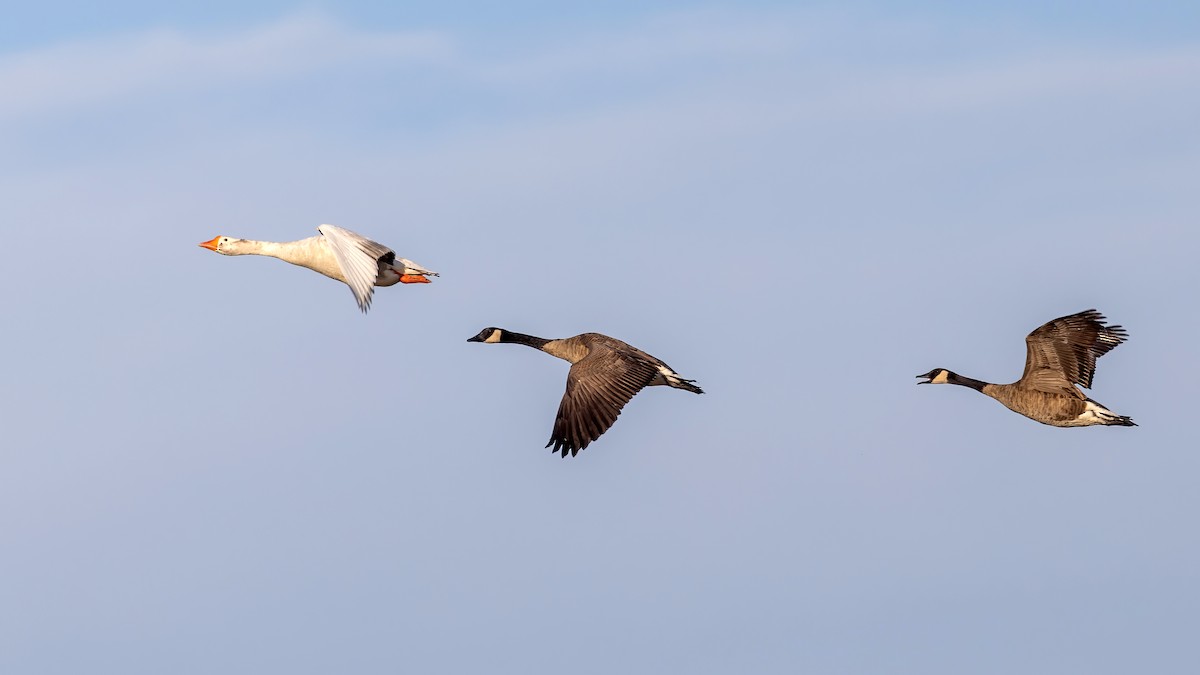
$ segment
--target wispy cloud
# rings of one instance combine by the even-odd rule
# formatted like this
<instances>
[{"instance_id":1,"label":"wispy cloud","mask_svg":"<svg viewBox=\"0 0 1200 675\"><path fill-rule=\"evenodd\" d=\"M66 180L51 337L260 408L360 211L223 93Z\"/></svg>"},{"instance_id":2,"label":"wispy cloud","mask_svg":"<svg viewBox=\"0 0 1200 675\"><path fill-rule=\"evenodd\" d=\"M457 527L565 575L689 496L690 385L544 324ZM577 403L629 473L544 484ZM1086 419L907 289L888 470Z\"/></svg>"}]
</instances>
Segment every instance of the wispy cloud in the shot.
<instances>
[{"instance_id":1,"label":"wispy cloud","mask_svg":"<svg viewBox=\"0 0 1200 675\"><path fill-rule=\"evenodd\" d=\"M778 22L755 14L708 10L659 15L623 29L563 36L556 40L513 50L506 59L477 62L475 71L491 81L516 84L576 77L595 73L652 74L669 67L692 70L723 64L758 63L786 58L813 43L826 19L811 15L807 22L792 14L783 15Z\"/></svg>"},{"instance_id":2,"label":"wispy cloud","mask_svg":"<svg viewBox=\"0 0 1200 675\"><path fill-rule=\"evenodd\" d=\"M1051 175L1060 183L1104 152L1115 157L1102 177L1076 179L1082 185L1130 183L1128 174L1160 176L1194 164L1174 130L1200 107L1200 46L1187 43L1137 48L1072 43L965 45L961 34L926 24L788 12L692 12L656 16L617 28L539 35L537 39L356 29L319 15L293 17L233 34L155 32L39 50L0 61L2 139L30 160L4 177L14 186L35 183L51 194L61 189L67 167L44 148L62 143L61 156L94 156L110 179L127 166L129 186L171 182L190 195L196 184L221 185L224 200L249 180L258 190L249 203L288 204L298 185L319 179L323 193L340 184L388 195L404 184L406 204L435 209L456 202L458 186L469 182L473 194L520 202L535 194L542 210L574 211L585 192L599 205L636 192L694 194L697 185L825 196L873 181L875 194L902 200L916 193L906 182L937 175L944 185L981 157L1038 156L1035 166L1020 173L1031 191ZM91 163L82 161L72 189L113 192L90 179ZM834 207L839 214L868 204Z\"/></svg>"},{"instance_id":3,"label":"wispy cloud","mask_svg":"<svg viewBox=\"0 0 1200 675\"><path fill-rule=\"evenodd\" d=\"M0 122L126 102L170 92L199 92L256 82L277 83L347 67L356 72L376 72L410 65L436 71L435 77L404 81L406 87L442 87L447 84L492 95L509 87L534 103L559 104L570 91L586 96L590 89L603 88L607 102L684 95L693 106L696 96L736 108L738 117L757 107L765 118L849 113L868 116L906 111L957 110L1044 97L1161 86L1200 78L1200 44L1122 51L1087 45L991 46L976 32L979 44L967 44L957 33L914 21L898 22L828 13L695 11L659 15L625 27L571 34L531 42L464 39L442 33L357 29L320 14L302 14L234 33L212 34L161 29L126 36L54 46L0 58ZM521 104L515 100L498 102L503 108Z\"/></svg>"},{"instance_id":4,"label":"wispy cloud","mask_svg":"<svg viewBox=\"0 0 1200 675\"><path fill-rule=\"evenodd\" d=\"M444 61L453 50L445 36L427 32L376 33L351 30L326 17L308 13L233 34L209 35L161 29L133 35L54 46L0 58L0 121L45 112L118 100L150 91L168 91L284 77L347 63L372 60L396 63L426 63Z\"/></svg>"}]
</instances>

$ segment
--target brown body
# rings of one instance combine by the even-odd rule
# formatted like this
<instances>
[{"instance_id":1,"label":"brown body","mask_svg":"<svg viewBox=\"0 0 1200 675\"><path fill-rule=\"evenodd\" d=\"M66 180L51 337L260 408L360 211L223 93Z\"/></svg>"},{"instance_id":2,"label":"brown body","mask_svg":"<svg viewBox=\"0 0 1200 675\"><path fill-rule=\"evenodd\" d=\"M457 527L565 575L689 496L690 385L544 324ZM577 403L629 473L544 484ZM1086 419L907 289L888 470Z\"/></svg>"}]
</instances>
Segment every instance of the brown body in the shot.
<instances>
[{"instance_id":1,"label":"brown body","mask_svg":"<svg viewBox=\"0 0 1200 675\"><path fill-rule=\"evenodd\" d=\"M1019 382L1012 384L986 384L981 392L998 401L1013 411L1045 424L1063 427L1086 426L1099 423L1086 415L1089 400L1081 394L1074 396L1047 392L1024 387Z\"/></svg>"},{"instance_id":2,"label":"brown body","mask_svg":"<svg viewBox=\"0 0 1200 675\"><path fill-rule=\"evenodd\" d=\"M1011 410L1044 424L1061 427L1101 425L1136 426L1129 417L1118 415L1082 393L1077 386L1091 388L1096 360L1127 339L1127 334L1121 326L1106 326L1104 317L1093 309L1050 321L1026 336L1027 360L1021 379L1011 384L993 384L961 376L945 369L935 369L922 376L929 380L918 384L956 384L972 388L1000 402Z\"/></svg>"}]
</instances>

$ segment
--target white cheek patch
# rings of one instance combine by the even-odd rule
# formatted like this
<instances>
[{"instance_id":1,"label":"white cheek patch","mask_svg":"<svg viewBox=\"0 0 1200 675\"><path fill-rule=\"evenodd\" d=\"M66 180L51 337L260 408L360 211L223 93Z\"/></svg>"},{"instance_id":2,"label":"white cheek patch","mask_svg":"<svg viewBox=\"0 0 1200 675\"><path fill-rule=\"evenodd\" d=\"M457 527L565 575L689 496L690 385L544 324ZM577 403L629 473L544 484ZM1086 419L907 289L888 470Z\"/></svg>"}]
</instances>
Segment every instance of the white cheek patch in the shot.
<instances>
[{"instance_id":1,"label":"white cheek patch","mask_svg":"<svg viewBox=\"0 0 1200 675\"><path fill-rule=\"evenodd\" d=\"M500 331L495 330L483 341L486 343L500 343Z\"/></svg>"}]
</instances>

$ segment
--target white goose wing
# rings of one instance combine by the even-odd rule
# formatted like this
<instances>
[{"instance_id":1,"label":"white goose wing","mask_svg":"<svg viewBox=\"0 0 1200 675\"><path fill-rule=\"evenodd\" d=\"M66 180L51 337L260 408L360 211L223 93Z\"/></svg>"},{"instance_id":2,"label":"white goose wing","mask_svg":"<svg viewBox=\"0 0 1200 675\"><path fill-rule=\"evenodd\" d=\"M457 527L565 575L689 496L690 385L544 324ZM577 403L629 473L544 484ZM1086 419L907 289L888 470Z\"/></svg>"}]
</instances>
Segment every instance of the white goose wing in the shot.
<instances>
[{"instance_id":1,"label":"white goose wing","mask_svg":"<svg viewBox=\"0 0 1200 675\"><path fill-rule=\"evenodd\" d=\"M328 244L360 308L364 313L368 311L372 300L374 286L379 273L379 259L388 256L394 256L394 252L389 248L346 229L334 225L322 224L317 228Z\"/></svg>"}]
</instances>

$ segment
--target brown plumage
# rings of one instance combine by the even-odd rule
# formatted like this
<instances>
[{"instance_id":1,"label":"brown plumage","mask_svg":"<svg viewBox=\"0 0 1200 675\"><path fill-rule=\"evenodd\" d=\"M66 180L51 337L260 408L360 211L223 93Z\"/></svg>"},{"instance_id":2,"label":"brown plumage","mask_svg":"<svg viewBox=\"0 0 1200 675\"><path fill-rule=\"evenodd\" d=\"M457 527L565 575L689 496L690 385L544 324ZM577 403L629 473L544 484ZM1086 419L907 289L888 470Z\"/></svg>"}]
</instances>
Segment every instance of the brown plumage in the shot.
<instances>
[{"instance_id":1,"label":"brown plumage","mask_svg":"<svg viewBox=\"0 0 1200 675\"><path fill-rule=\"evenodd\" d=\"M568 452L573 456L597 439L614 424L624 406L642 389L648 386L666 385L700 394L704 392L689 380L683 379L663 361L622 341L597 333L586 333L568 338L552 340L489 327L467 341L472 342L525 344L572 363L567 378L566 389L558 410L550 439L546 446L565 457Z\"/></svg>"},{"instance_id":2,"label":"brown plumage","mask_svg":"<svg viewBox=\"0 0 1200 675\"><path fill-rule=\"evenodd\" d=\"M1045 424L1062 427L1101 425L1137 426L1129 417L1119 415L1084 395L1076 385L1091 389L1097 359L1125 341L1128 335L1121 326L1107 326L1105 317L1093 309L1052 320L1027 335L1027 359L1022 377L1013 384L992 384L964 377L945 369L938 368L917 377L928 378L923 384L956 384L969 387L997 400L1013 411Z\"/></svg>"}]
</instances>

